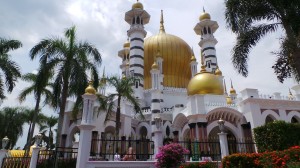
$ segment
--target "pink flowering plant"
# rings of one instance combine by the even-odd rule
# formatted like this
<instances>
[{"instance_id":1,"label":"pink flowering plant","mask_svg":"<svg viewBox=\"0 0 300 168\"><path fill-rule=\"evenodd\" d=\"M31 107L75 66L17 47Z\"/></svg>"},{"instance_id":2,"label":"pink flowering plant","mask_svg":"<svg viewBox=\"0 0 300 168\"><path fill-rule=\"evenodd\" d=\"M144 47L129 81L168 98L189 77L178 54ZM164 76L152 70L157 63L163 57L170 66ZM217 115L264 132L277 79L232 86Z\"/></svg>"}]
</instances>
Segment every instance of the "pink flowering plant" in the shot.
<instances>
[{"instance_id":1,"label":"pink flowering plant","mask_svg":"<svg viewBox=\"0 0 300 168\"><path fill-rule=\"evenodd\" d=\"M155 158L157 159L156 166L158 168L175 168L179 166L183 163L185 162L185 160L184 155L189 154L189 150L186 149L181 146L180 144L176 143L170 143L170 144L160 147L160 151L159 152L156 156Z\"/></svg>"}]
</instances>

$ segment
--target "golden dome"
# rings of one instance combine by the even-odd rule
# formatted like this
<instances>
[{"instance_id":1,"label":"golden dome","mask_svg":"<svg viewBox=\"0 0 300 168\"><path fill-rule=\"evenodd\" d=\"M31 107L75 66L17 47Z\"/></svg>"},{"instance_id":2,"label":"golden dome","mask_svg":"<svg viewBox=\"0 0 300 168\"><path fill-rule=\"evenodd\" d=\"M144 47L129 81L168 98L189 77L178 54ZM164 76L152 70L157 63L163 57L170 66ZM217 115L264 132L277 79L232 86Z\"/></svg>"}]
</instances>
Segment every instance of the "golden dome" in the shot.
<instances>
[{"instance_id":1,"label":"golden dome","mask_svg":"<svg viewBox=\"0 0 300 168\"><path fill-rule=\"evenodd\" d=\"M128 39L127 40L123 45L124 48L129 48L130 47L130 43Z\"/></svg>"},{"instance_id":2,"label":"golden dome","mask_svg":"<svg viewBox=\"0 0 300 168\"><path fill-rule=\"evenodd\" d=\"M230 94L236 94L236 90L233 88L230 89Z\"/></svg>"},{"instance_id":3,"label":"golden dome","mask_svg":"<svg viewBox=\"0 0 300 168\"><path fill-rule=\"evenodd\" d=\"M232 104L232 100L231 97L227 96L226 99L226 103L228 104Z\"/></svg>"},{"instance_id":4,"label":"golden dome","mask_svg":"<svg viewBox=\"0 0 300 168\"><path fill-rule=\"evenodd\" d=\"M163 85L166 87L186 88L191 77L190 64L190 59L192 54L190 46L186 42L180 38L176 36L169 34L165 33L164 31L160 31L158 34L145 39L144 48L144 89L151 89L151 76L150 72L152 63L154 62L154 58L158 51L160 51L160 56L163 58L162 71L164 75Z\"/></svg>"},{"instance_id":5,"label":"golden dome","mask_svg":"<svg viewBox=\"0 0 300 168\"><path fill-rule=\"evenodd\" d=\"M196 59L194 55L192 55L191 60L191 62L196 61Z\"/></svg>"},{"instance_id":6,"label":"golden dome","mask_svg":"<svg viewBox=\"0 0 300 168\"><path fill-rule=\"evenodd\" d=\"M95 94L96 94L96 91L94 87L93 88L93 84L92 81L90 81L88 86L85 90L85 94L92 94L90 95Z\"/></svg>"},{"instance_id":7,"label":"golden dome","mask_svg":"<svg viewBox=\"0 0 300 168\"><path fill-rule=\"evenodd\" d=\"M219 77L211 73L205 71L203 72L197 73L190 81L187 88L188 95L203 94L209 94L222 95L224 94L224 90L222 82L219 78Z\"/></svg>"},{"instance_id":8,"label":"golden dome","mask_svg":"<svg viewBox=\"0 0 300 168\"><path fill-rule=\"evenodd\" d=\"M154 60L154 63L153 63L151 68L154 69L158 69L158 66L156 62Z\"/></svg>"},{"instance_id":9,"label":"golden dome","mask_svg":"<svg viewBox=\"0 0 300 168\"><path fill-rule=\"evenodd\" d=\"M143 4L137 1L137 2L132 5L132 9L143 9Z\"/></svg>"},{"instance_id":10,"label":"golden dome","mask_svg":"<svg viewBox=\"0 0 300 168\"><path fill-rule=\"evenodd\" d=\"M210 20L211 18L209 13L208 13L205 12L201 14L199 18L200 21L206 20Z\"/></svg>"},{"instance_id":11,"label":"golden dome","mask_svg":"<svg viewBox=\"0 0 300 168\"><path fill-rule=\"evenodd\" d=\"M222 72L219 68L218 66L215 72L215 75L220 76L222 76Z\"/></svg>"}]
</instances>

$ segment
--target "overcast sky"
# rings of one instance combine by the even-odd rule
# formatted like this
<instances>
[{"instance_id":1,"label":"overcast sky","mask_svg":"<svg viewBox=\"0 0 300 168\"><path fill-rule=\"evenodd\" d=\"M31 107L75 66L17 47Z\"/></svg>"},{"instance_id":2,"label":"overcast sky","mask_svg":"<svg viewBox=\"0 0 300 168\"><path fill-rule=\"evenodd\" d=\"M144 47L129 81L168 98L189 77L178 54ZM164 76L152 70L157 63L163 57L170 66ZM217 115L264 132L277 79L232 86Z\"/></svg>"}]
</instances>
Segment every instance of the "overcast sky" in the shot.
<instances>
[{"instance_id":1,"label":"overcast sky","mask_svg":"<svg viewBox=\"0 0 300 168\"><path fill-rule=\"evenodd\" d=\"M119 66L121 61L117 54L122 47L127 37L126 31L130 28L124 20L125 13L130 9L135 0L42 0L0 0L0 37L19 40L23 43L23 47L11 53L12 57L21 67L22 73L34 72L38 67L38 60L30 61L28 54L30 49L42 39L54 36L58 36L62 37L65 29L75 25L79 39L88 41L94 44L102 54L103 62L99 70L101 72L104 66L108 75L117 74L121 73ZM296 84L290 79L282 84L278 81L271 68L275 61L275 56L271 54L271 51L277 51L279 47L278 40L282 35L282 33L271 34L266 37L251 51L249 63L249 75L246 79L240 75L235 71L231 62L231 52L232 48L235 43L235 35L226 27L224 19L224 12L225 8L223 0L190 0L186 1L180 0L141 0L145 9L151 16L149 24L145 25L148 37L157 33L159 29L160 9L164 10L165 29L167 33L178 36L184 40L193 48L197 59L199 60L200 50L198 43L201 37L196 35L193 29L196 24L204 6L206 11L211 14L211 19L217 21L219 25L219 29L215 32L215 37L218 41L216 48L219 66L222 71L228 86L231 78L234 86L238 92L246 88L257 88L260 94L271 94L278 91L284 95L288 95L288 89ZM16 98L20 92L27 84L19 80L12 94L8 95L1 106L15 106L19 104ZM30 98L22 104L33 107L35 102Z\"/></svg>"}]
</instances>

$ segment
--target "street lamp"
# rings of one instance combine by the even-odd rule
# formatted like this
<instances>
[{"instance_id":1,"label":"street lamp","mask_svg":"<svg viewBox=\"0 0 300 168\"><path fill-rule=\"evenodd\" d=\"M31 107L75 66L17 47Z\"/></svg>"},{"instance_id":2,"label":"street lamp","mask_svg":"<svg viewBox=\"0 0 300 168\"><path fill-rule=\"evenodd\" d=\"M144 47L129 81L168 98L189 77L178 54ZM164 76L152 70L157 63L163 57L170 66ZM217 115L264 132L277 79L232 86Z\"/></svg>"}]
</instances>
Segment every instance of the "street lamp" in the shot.
<instances>
[{"instance_id":1,"label":"street lamp","mask_svg":"<svg viewBox=\"0 0 300 168\"><path fill-rule=\"evenodd\" d=\"M9 139L6 135L2 140L2 149L6 149L5 148L7 145L9 141Z\"/></svg>"},{"instance_id":2,"label":"street lamp","mask_svg":"<svg viewBox=\"0 0 300 168\"><path fill-rule=\"evenodd\" d=\"M219 128L222 134L223 133L225 132L225 125L224 127L225 122L221 117L218 121Z\"/></svg>"},{"instance_id":3,"label":"street lamp","mask_svg":"<svg viewBox=\"0 0 300 168\"><path fill-rule=\"evenodd\" d=\"M35 143L37 147L41 142L43 135L42 137L42 133L41 135L40 133L36 135L35 138Z\"/></svg>"}]
</instances>

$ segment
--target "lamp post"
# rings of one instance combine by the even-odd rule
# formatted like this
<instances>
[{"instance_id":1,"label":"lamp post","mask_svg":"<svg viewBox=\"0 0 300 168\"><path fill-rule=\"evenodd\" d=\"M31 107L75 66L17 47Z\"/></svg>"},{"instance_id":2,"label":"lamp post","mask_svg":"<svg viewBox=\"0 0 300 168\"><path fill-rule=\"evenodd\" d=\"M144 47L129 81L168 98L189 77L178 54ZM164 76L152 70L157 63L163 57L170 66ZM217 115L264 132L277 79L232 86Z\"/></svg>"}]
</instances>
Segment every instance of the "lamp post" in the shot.
<instances>
[{"instance_id":1,"label":"lamp post","mask_svg":"<svg viewBox=\"0 0 300 168\"><path fill-rule=\"evenodd\" d=\"M6 135L2 140L2 149L6 149L5 148L7 145L9 141L9 139Z\"/></svg>"},{"instance_id":2,"label":"lamp post","mask_svg":"<svg viewBox=\"0 0 300 168\"><path fill-rule=\"evenodd\" d=\"M40 145L38 144L40 144L43 137L43 135L39 133L39 135L38 133L35 137L35 145L38 146Z\"/></svg>"},{"instance_id":3,"label":"lamp post","mask_svg":"<svg viewBox=\"0 0 300 168\"><path fill-rule=\"evenodd\" d=\"M35 137L35 145L32 147L32 151L30 164L30 168L36 168L38 157L38 156L40 149L39 144L40 144L43 137L43 135L39 133L39 135L38 133Z\"/></svg>"},{"instance_id":4,"label":"lamp post","mask_svg":"<svg viewBox=\"0 0 300 168\"><path fill-rule=\"evenodd\" d=\"M227 133L225 133L225 121L221 118L220 118L217 123L218 123L220 131L222 132L218 133L219 137L221 152L221 157L223 158L228 155L229 155L228 144L227 137Z\"/></svg>"}]
</instances>

